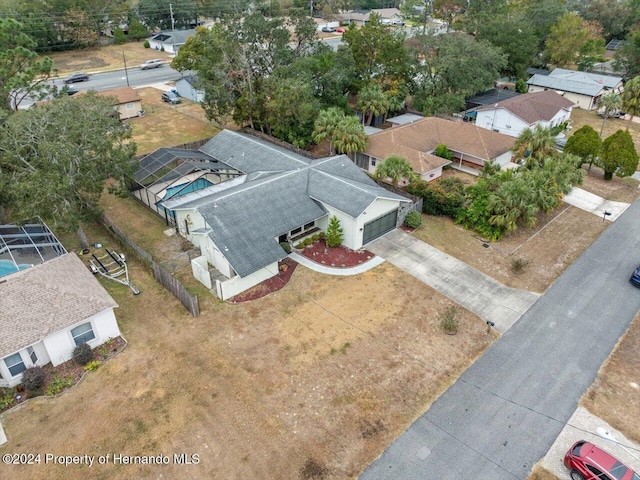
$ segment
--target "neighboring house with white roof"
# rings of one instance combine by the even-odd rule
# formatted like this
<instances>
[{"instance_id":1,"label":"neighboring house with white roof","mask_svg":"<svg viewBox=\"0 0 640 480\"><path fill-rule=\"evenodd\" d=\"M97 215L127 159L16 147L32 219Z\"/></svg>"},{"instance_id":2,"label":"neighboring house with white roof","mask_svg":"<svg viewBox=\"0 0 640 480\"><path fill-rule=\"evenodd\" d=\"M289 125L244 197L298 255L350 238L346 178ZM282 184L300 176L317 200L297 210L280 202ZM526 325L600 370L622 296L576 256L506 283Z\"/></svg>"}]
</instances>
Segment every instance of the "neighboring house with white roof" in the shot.
<instances>
[{"instance_id":1,"label":"neighboring house with white roof","mask_svg":"<svg viewBox=\"0 0 640 480\"><path fill-rule=\"evenodd\" d=\"M408 114L387 120L398 125L370 136L366 150L355 154L355 163L369 173L374 174L379 164L392 155L398 155L407 159L415 171L423 180L432 181L441 176L443 167L453 162L432 154L438 145L444 144L452 151L454 159L453 167L462 167L464 162L483 167L485 161L492 161L502 166L510 162L512 156L511 149L515 140L508 136L486 130L465 122L455 122L435 117L424 117Z\"/></svg>"},{"instance_id":2,"label":"neighboring house with white roof","mask_svg":"<svg viewBox=\"0 0 640 480\"><path fill-rule=\"evenodd\" d=\"M553 90L567 98L580 108L589 110L596 107L600 96L612 91L618 94L622 92L623 88L622 78L617 76L604 75L570 70L561 68L557 68L547 75L534 74L527 82L529 86L529 92L533 93L548 90Z\"/></svg>"},{"instance_id":3,"label":"neighboring house with white roof","mask_svg":"<svg viewBox=\"0 0 640 480\"><path fill-rule=\"evenodd\" d=\"M165 30L157 33L147 39L151 48L160 51L165 51L171 53L177 53L180 47L186 43L187 38L195 35L195 29L190 29L186 30Z\"/></svg>"},{"instance_id":4,"label":"neighboring house with white roof","mask_svg":"<svg viewBox=\"0 0 640 480\"><path fill-rule=\"evenodd\" d=\"M248 135L224 130L202 147L201 151L244 174L240 177L164 202L163 207L172 213L180 233L201 249L202 257L192 260L194 275L222 299L227 299L277 274L278 263L288 255L279 242L297 241L320 230L326 231L331 215L339 218L344 235L343 244L347 247L356 250L381 235L397 227L412 202L379 186L358 168L344 155L320 159L308 159Z\"/></svg>"},{"instance_id":5,"label":"neighboring house with white roof","mask_svg":"<svg viewBox=\"0 0 640 480\"><path fill-rule=\"evenodd\" d=\"M525 129L532 129L539 125L545 128L552 128L569 120L574 103L565 97L551 90L525 94L501 101L491 106L487 106L477 109L476 126L514 137L518 137Z\"/></svg>"},{"instance_id":6,"label":"neighboring house with white roof","mask_svg":"<svg viewBox=\"0 0 640 480\"><path fill-rule=\"evenodd\" d=\"M11 387L21 383L23 371L29 367L51 363L56 366L71 359L73 351L78 344L87 343L94 348L121 334L113 311L117 304L78 257L73 253L67 253L39 264L5 275L0 280L0 386Z\"/></svg>"}]
</instances>

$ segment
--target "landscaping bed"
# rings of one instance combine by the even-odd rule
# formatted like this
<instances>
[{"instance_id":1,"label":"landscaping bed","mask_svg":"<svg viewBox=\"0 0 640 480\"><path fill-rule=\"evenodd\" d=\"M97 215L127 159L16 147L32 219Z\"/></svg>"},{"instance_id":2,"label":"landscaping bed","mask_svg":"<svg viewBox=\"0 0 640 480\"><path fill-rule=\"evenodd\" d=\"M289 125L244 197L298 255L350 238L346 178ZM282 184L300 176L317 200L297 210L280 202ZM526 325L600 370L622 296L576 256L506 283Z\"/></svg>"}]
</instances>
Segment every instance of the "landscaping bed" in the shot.
<instances>
[{"instance_id":1,"label":"landscaping bed","mask_svg":"<svg viewBox=\"0 0 640 480\"><path fill-rule=\"evenodd\" d=\"M354 267L367 261L375 257L376 255L366 250L362 250L354 251L343 246L335 247L328 247L324 239L321 239L299 251L303 256L319 264L331 267L342 268Z\"/></svg>"},{"instance_id":2,"label":"landscaping bed","mask_svg":"<svg viewBox=\"0 0 640 480\"><path fill-rule=\"evenodd\" d=\"M229 303L240 303L258 299L283 288L290 280L298 264L287 257L278 264L279 271L277 275L264 281L248 290L245 291L229 299Z\"/></svg>"}]
</instances>

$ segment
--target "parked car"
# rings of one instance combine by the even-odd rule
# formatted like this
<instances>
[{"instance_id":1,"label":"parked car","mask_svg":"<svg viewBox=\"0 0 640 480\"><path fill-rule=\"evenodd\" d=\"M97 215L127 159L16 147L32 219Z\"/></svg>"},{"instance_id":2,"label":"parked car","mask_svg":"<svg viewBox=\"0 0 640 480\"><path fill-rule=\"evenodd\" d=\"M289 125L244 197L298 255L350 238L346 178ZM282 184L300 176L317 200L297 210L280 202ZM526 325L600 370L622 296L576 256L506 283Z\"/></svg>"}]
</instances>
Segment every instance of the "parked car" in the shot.
<instances>
[{"instance_id":1,"label":"parked car","mask_svg":"<svg viewBox=\"0 0 640 480\"><path fill-rule=\"evenodd\" d=\"M640 266L638 266L634 271L631 277L630 278L630 282L635 286L640 288Z\"/></svg>"},{"instance_id":2,"label":"parked car","mask_svg":"<svg viewBox=\"0 0 640 480\"><path fill-rule=\"evenodd\" d=\"M619 111L609 113L608 118L623 118L626 114L626 112L622 111L619 110ZM599 116L604 117L604 110L601 110L598 112Z\"/></svg>"},{"instance_id":3,"label":"parked car","mask_svg":"<svg viewBox=\"0 0 640 480\"><path fill-rule=\"evenodd\" d=\"M324 26L321 30L326 33L331 33L336 32L336 27Z\"/></svg>"},{"instance_id":4,"label":"parked car","mask_svg":"<svg viewBox=\"0 0 640 480\"><path fill-rule=\"evenodd\" d=\"M153 60L148 60L143 63L140 65L140 69L143 70L157 68L163 65L163 60L161 59L151 59Z\"/></svg>"},{"instance_id":5,"label":"parked car","mask_svg":"<svg viewBox=\"0 0 640 480\"><path fill-rule=\"evenodd\" d=\"M564 464L570 471L570 476L572 480L640 480L640 476L633 471L610 454L591 443L583 440L580 440L573 445L566 454L564 458Z\"/></svg>"},{"instance_id":6,"label":"parked car","mask_svg":"<svg viewBox=\"0 0 640 480\"><path fill-rule=\"evenodd\" d=\"M180 104L181 100L180 96L176 93L172 91L168 92L164 92L161 97L163 102L166 102L172 104Z\"/></svg>"},{"instance_id":7,"label":"parked car","mask_svg":"<svg viewBox=\"0 0 640 480\"><path fill-rule=\"evenodd\" d=\"M77 94L79 91L79 90L73 87L68 87L66 90L67 95L70 96Z\"/></svg>"},{"instance_id":8,"label":"parked car","mask_svg":"<svg viewBox=\"0 0 640 480\"><path fill-rule=\"evenodd\" d=\"M70 75L64 79L64 84L68 84L86 81L89 81L89 75L86 73L81 72L77 72Z\"/></svg>"},{"instance_id":9,"label":"parked car","mask_svg":"<svg viewBox=\"0 0 640 480\"><path fill-rule=\"evenodd\" d=\"M337 28L336 31L336 33L344 33L345 31L345 29L343 28Z\"/></svg>"}]
</instances>

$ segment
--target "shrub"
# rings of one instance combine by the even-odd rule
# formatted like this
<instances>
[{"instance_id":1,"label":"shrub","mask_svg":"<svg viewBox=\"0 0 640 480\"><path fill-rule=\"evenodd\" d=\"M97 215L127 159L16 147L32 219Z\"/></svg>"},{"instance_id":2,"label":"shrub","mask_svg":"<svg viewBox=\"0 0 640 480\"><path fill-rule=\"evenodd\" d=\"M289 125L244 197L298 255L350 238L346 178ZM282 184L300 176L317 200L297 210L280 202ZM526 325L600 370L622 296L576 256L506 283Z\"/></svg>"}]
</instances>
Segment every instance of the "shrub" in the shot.
<instances>
[{"instance_id":1,"label":"shrub","mask_svg":"<svg viewBox=\"0 0 640 480\"><path fill-rule=\"evenodd\" d=\"M324 231L322 231L318 233L319 239L325 239L326 235Z\"/></svg>"},{"instance_id":2,"label":"shrub","mask_svg":"<svg viewBox=\"0 0 640 480\"><path fill-rule=\"evenodd\" d=\"M312 237L308 237L304 239L304 244L305 246L309 246L313 244L313 239Z\"/></svg>"},{"instance_id":3,"label":"shrub","mask_svg":"<svg viewBox=\"0 0 640 480\"><path fill-rule=\"evenodd\" d=\"M123 44L127 42L127 38L122 29L122 28L118 27L114 29L113 37L114 39L114 43L117 45Z\"/></svg>"},{"instance_id":4,"label":"shrub","mask_svg":"<svg viewBox=\"0 0 640 480\"><path fill-rule=\"evenodd\" d=\"M303 242L299 242L299 243L295 245L295 248L300 250L305 248L305 243Z\"/></svg>"},{"instance_id":5,"label":"shrub","mask_svg":"<svg viewBox=\"0 0 640 480\"><path fill-rule=\"evenodd\" d=\"M22 382L26 390L33 392L38 390L42 388L44 384L45 380L46 374L43 368L39 366L32 366L23 371Z\"/></svg>"},{"instance_id":6,"label":"shrub","mask_svg":"<svg viewBox=\"0 0 640 480\"><path fill-rule=\"evenodd\" d=\"M434 151L434 155L448 160L452 160L453 158L453 154L448 148L445 144L439 144Z\"/></svg>"},{"instance_id":7,"label":"shrub","mask_svg":"<svg viewBox=\"0 0 640 480\"><path fill-rule=\"evenodd\" d=\"M421 225L422 221L422 217L420 213L416 211L410 211L405 218L404 223L404 225L410 228L417 228Z\"/></svg>"},{"instance_id":8,"label":"shrub","mask_svg":"<svg viewBox=\"0 0 640 480\"><path fill-rule=\"evenodd\" d=\"M60 377L56 374L47 386L46 391L47 396L53 396L59 394L63 390L72 386L73 384L73 379L70 377Z\"/></svg>"},{"instance_id":9,"label":"shrub","mask_svg":"<svg viewBox=\"0 0 640 480\"><path fill-rule=\"evenodd\" d=\"M530 263L528 259L521 257L517 257L512 259L511 266L512 271L516 274L520 274L524 273L524 272Z\"/></svg>"},{"instance_id":10,"label":"shrub","mask_svg":"<svg viewBox=\"0 0 640 480\"><path fill-rule=\"evenodd\" d=\"M290 244L287 242L281 242L280 245L287 254L290 254L292 250Z\"/></svg>"},{"instance_id":11,"label":"shrub","mask_svg":"<svg viewBox=\"0 0 640 480\"><path fill-rule=\"evenodd\" d=\"M150 48L150 45L149 41L145 40L143 44L143 47L147 49Z\"/></svg>"},{"instance_id":12,"label":"shrub","mask_svg":"<svg viewBox=\"0 0 640 480\"><path fill-rule=\"evenodd\" d=\"M94 371L100 366L100 362L97 360L91 360L84 366L84 370L87 371Z\"/></svg>"},{"instance_id":13,"label":"shrub","mask_svg":"<svg viewBox=\"0 0 640 480\"><path fill-rule=\"evenodd\" d=\"M337 247L341 245L343 238L343 231L340 225L339 219L334 215L330 219L326 235L326 242L329 247Z\"/></svg>"},{"instance_id":14,"label":"shrub","mask_svg":"<svg viewBox=\"0 0 640 480\"><path fill-rule=\"evenodd\" d=\"M318 241L321 237L319 233L315 234L312 237L313 242L314 242Z\"/></svg>"},{"instance_id":15,"label":"shrub","mask_svg":"<svg viewBox=\"0 0 640 480\"><path fill-rule=\"evenodd\" d=\"M81 365L85 365L92 360L93 356L93 352L90 346L86 343L82 343L75 348L73 352L73 359Z\"/></svg>"},{"instance_id":16,"label":"shrub","mask_svg":"<svg viewBox=\"0 0 640 480\"><path fill-rule=\"evenodd\" d=\"M407 187L407 192L420 197L423 199L423 212L430 215L446 215L455 218L465 201L466 196L463 182L457 177L445 178L432 183L420 180L415 182L410 183Z\"/></svg>"},{"instance_id":17,"label":"shrub","mask_svg":"<svg viewBox=\"0 0 640 480\"><path fill-rule=\"evenodd\" d=\"M439 318L439 322L442 329L447 333L452 334L457 332L458 327L457 312L457 308L454 306L449 306L444 312L440 313Z\"/></svg>"},{"instance_id":18,"label":"shrub","mask_svg":"<svg viewBox=\"0 0 640 480\"><path fill-rule=\"evenodd\" d=\"M3 410L15 402L15 390L11 388L0 388L0 411Z\"/></svg>"}]
</instances>

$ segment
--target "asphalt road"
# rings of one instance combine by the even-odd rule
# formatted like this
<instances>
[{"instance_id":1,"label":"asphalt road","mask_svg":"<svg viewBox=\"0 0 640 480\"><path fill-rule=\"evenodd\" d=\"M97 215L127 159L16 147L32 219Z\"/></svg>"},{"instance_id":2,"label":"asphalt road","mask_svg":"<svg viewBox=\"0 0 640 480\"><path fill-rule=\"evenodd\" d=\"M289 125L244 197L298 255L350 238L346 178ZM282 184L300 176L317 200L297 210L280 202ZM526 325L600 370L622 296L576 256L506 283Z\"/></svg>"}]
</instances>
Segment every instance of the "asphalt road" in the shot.
<instances>
[{"instance_id":1,"label":"asphalt road","mask_svg":"<svg viewBox=\"0 0 640 480\"><path fill-rule=\"evenodd\" d=\"M360 475L362 480L463 479L526 479L534 464L545 454L575 409L581 396L593 382L599 369L640 308L640 291L627 282L631 272L640 262L640 200L636 202L605 231L565 272L512 328L498 340L417 420L373 463Z\"/></svg>"},{"instance_id":2,"label":"asphalt road","mask_svg":"<svg viewBox=\"0 0 640 480\"><path fill-rule=\"evenodd\" d=\"M147 85L175 80L181 78L182 74L172 69L167 65L154 69L142 70L139 68L128 68L125 75L125 70L114 71L96 74L91 75L89 81L71 84L76 90L89 90L102 91L120 87L127 86L127 75L130 87L138 87ZM64 85L63 78L55 79L55 84L60 88Z\"/></svg>"}]
</instances>

